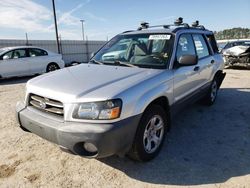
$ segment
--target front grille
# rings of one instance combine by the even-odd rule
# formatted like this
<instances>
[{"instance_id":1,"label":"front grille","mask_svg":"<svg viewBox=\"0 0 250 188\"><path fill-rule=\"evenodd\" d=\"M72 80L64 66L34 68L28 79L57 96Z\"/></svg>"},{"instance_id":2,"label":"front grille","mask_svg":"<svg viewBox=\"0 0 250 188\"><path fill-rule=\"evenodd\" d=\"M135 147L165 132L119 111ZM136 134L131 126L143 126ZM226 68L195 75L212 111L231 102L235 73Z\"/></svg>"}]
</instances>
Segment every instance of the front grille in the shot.
<instances>
[{"instance_id":1,"label":"front grille","mask_svg":"<svg viewBox=\"0 0 250 188\"><path fill-rule=\"evenodd\" d=\"M34 107L39 110L53 114L57 115L62 116L64 115L63 104L59 101L58 101L43 97L34 94L30 94L29 101L29 105Z\"/></svg>"}]
</instances>

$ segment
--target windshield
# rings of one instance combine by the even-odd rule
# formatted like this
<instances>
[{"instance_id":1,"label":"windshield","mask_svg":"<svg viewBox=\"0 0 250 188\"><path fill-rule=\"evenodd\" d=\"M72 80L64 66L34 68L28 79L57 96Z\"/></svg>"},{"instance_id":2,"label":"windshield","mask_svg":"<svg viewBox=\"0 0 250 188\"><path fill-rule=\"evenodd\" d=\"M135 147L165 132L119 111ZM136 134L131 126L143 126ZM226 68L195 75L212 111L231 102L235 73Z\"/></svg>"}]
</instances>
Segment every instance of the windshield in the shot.
<instances>
[{"instance_id":1,"label":"windshield","mask_svg":"<svg viewBox=\"0 0 250 188\"><path fill-rule=\"evenodd\" d=\"M243 41L241 45L246 46L250 46L250 41L244 41L244 43Z\"/></svg>"},{"instance_id":2,"label":"windshield","mask_svg":"<svg viewBox=\"0 0 250 188\"><path fill-rule=\"evenodd\" d=\"M6 48L1 48L0 50L0 54L6 51Z\"/></svg>"},{"instance_id":3,"label":"windshield","mask_svg":"<svg viewBox=\"0 0 250 188\"><path fill-rule=\"evenodd\" d=\"M126 35L118 35L112 39L92 58L92 62L98 62L103 64L114 65L132 65L140 67L149 68L165 68L169 60L172 46L172 39L171 34L136 34L132 35L128 34Z\"/></svg>"}]
</instances>

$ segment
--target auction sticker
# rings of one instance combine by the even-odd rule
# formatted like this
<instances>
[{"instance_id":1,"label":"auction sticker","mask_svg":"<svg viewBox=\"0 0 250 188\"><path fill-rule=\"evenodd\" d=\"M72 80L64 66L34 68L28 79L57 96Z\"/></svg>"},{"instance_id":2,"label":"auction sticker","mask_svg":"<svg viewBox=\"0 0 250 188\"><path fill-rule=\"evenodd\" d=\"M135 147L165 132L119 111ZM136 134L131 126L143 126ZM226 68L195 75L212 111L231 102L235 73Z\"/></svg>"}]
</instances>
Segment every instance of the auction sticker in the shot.
<instances>
[{"instance_id":1,"label":"auction sticker","mask_svg":"<svg viewBox=\"0 0 250 188\"><path fill-rule=\"evenodd\" d=\"M172 35L161 34L157 34L159 35L151 35L149 36L149 40L169 40L171 36Z\"/></svg>"}]
</instances>

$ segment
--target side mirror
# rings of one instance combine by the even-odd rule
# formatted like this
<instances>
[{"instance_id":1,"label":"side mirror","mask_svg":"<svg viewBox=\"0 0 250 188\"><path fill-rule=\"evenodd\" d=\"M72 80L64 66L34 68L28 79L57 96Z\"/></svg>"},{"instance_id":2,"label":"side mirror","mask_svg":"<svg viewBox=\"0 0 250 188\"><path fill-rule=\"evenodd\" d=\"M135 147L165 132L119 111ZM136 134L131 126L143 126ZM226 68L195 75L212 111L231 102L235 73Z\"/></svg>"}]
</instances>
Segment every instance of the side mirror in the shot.
<instances>
[{"instance_id":1,"label":"side mirror","mask_svg":"<svg viewBox=\"0 0 250 188\"><path fill-rule=\"evenodd\" d=\"M182 55L179 60L179 64L182 66L196 65L198 63L198 59L197 55Z\"/></svg>"},{"instance_id":2,"label":"side mirror","mask_svg":"<svg viewBox=\"0 0 250 188\"><path fill-rule=\"evenodd\" d=\"M9 56L5 55L3 56L3 60L7 60L10 59Z\"/></svg>"}]
</instances>

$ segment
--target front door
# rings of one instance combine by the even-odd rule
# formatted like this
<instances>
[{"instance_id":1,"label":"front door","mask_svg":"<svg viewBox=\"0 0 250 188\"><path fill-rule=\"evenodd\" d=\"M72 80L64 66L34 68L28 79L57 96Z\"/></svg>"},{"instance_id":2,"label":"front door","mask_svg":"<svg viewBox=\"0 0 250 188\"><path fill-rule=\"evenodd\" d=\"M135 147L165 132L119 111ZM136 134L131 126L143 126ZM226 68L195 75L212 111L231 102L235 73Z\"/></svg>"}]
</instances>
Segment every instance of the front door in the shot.
<instances>
[{"instance_id":1,"label":"front door","mask_svg":"<svg viewBox=\"0 0 250 188\"><path fill-rule=\"evenodd\" d=\"M193 39L191 34L182 34L179 38L177 46L176 55L176 59L175 64L173 69L174 71L174 101L175 103L184 99L198 89L202 82L199 76L199 65L180 66L178 62L179 62L180 57L183 55L196 55L195 45L194 44Z\"/></svg>"},{"instance_id":2,"label":"front door","mask_svg":"<svg viewBox=\"0 0 250 188\"><path fill-rule=\"evenodd\" d=\"M0 73L2 77L6 77L19 76L27 75L30 73L29 64L27 60L27 56L26 49L17 49L7 52L1 56L0 65Z\"/></svg>"}]
</instances>

